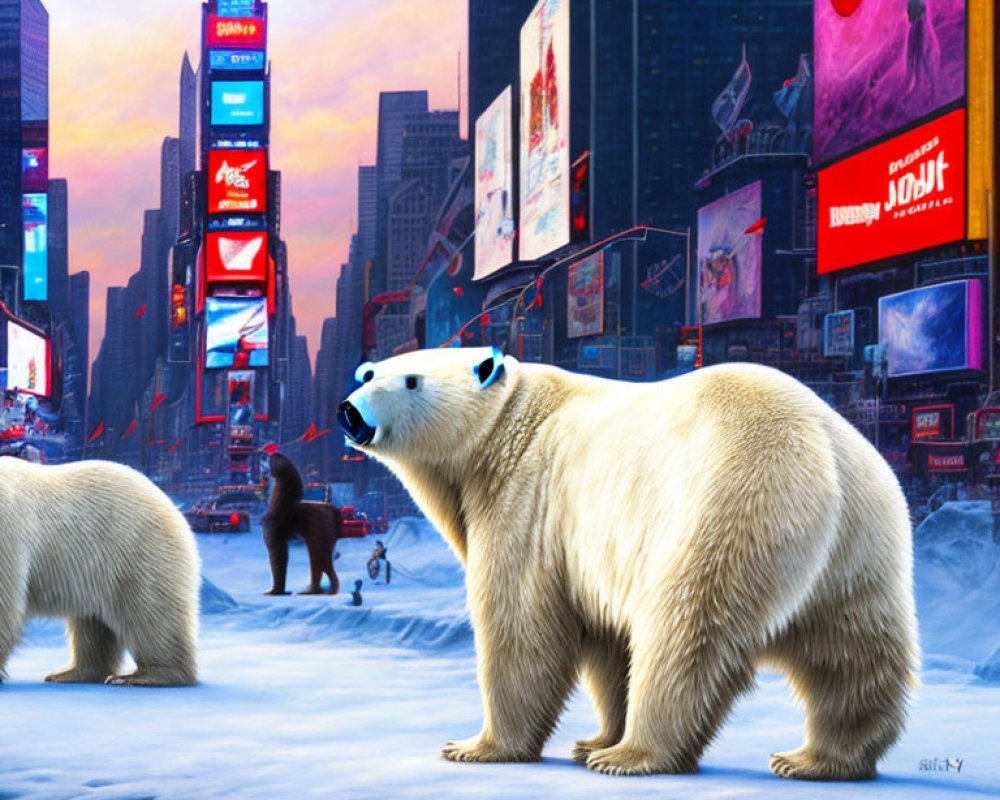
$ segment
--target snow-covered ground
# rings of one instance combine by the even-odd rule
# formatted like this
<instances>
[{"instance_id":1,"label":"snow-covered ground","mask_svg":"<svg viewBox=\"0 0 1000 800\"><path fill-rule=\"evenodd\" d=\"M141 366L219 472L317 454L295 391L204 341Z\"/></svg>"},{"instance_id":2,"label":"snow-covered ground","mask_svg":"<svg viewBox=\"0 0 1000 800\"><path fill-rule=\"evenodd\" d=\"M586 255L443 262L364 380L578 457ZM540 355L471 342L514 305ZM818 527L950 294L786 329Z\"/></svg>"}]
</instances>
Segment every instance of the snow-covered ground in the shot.
<instances>
[{"instance_id":1,"label":"snow-covered ground","mask_svg":"<svg viewBox=\"0 0 1000 800\"><path fill-rule=\"evenodd\" d=\"M987 505L947 504L915 533L917 595L924 652L923 686L916 695L906 736L883 762L876 782L834 785L779 781L767 768L768 754L800 745L804 718L779 675L761 675L758 690L738 704L718 739L706 753L699 775L618 778L596 775L569 760L573 740L593 734L594 718L585 695L575 694L540 764L504 765L453 764L439 758L444 741L475 734L481 719L470 624L465 610L461 568L435 532L424 521L400 520L385 537L394 569L391 585L372 584L363 571L372 540L340 542L341 595L262 597L271 579L260 534L198 536L206 579L201 637L201 685L189 689L46 685L43 676L65 664L68 657L59 622L35 621L9 664L9 681L0 687L0 798L127 800L146 798L348 798L696 798L1000 798L1000 547L992 543ZM306 586L308 568L304 547L292 547L289 586ZM364 606L352 608L348 591L363 576Z\"/></svg>"}]
</instances>

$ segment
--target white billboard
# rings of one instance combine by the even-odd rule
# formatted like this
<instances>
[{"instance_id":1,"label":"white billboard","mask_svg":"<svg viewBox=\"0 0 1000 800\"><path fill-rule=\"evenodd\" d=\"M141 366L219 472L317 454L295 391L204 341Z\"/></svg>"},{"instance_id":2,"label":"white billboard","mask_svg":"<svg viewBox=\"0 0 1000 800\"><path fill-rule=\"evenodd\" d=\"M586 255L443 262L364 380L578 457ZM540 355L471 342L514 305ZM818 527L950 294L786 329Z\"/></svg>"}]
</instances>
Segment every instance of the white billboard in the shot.
<instances>
[{"instance_id":1,"label":"white billboard","mask_svg":"<svg viewBox=\"0 0 1000 800\"><path fill-rule=\"evenodd\" d=\"M513 259L514 224L513 211L512 139L512 90L508 85L476 121L475 130L476 141L475 188L475 264L474 279L480 279L511 263Z\"/></svg>"},{"instance_id":2,"label":"white billboard","mask_svg":"<svg viewBox=\"0 0 1000 800\"><path fill-rule=\"evenodd\" d=\"M48 340L11 320L7 320L7 388L12 389L44 397L50 395L50 353Z\"/></svg>"},{"instance_id":3,"label":"white billboard","mask_svg":"<svg viewBox=\"0 0 1000 800\"><path fill-rule=\"evenodd\" d=\"M519 143L520 211L519 260L538 259L570 242L569 66L570 34L569 0L539 0L521 29L520 46L520 139Z\"/></svg>"}]
</instances>

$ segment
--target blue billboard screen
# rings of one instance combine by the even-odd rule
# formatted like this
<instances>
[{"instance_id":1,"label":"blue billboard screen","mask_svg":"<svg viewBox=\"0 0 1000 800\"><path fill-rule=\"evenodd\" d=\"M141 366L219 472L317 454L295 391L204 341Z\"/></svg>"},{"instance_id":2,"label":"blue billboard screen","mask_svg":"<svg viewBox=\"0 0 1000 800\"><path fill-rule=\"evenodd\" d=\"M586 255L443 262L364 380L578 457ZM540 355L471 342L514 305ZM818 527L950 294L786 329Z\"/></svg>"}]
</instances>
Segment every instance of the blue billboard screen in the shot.
<instances>
[{"instance_id":1,"label":"blue billboard screen","mask_svg":"<svg viewBox=\"0 0 1000 800\"><path fill-rule=\"evenodd\" d=\"M217 9L217 15L220 17L250 17L254 15L255 0L218 0Z\"/></svg>"},{"instance_id":2,"label":"blue billboard screen","mask_svg":"<svg viewBox=\"0 0 1000 800\"><path fill-rule=\"evenodd\" d=\"M260 125L264 123L263 102L263 89L264 85L262 81L217 81L212 83L211 125Z\"/></svg>"},{"instance_id":3,"label":"blue billboard screen","mask_svg":"<svg viewBox=\"0 0 1000 800\"><path fill-rule=\"evenodd\" d=\"M213 70L263 70L265 66L265 52L260 50L209 50L209 56L210 62L209 67Z\"/></svg>"},{"instance_id":4,"label":"blue billboard screen","mask_svg":"<svg viewBox=\"0 0 1000 800\"><path fill-rule=\"evenodd\" d=\"M24 262L24 301L47 301L47 194L43 193L23 194Z\"/></svg>"},{"instance_id":5,"label":"blue billboard screen","mask_svg":"<svg viewBox=\"0 0 1000 800\"><path fill-rule=\"evenodd\" d=\"M229 368L268 367L268 325L266 299L260 298L217 298L211 297L206 299L206 369Z\"/></svg>"}]
</instances>

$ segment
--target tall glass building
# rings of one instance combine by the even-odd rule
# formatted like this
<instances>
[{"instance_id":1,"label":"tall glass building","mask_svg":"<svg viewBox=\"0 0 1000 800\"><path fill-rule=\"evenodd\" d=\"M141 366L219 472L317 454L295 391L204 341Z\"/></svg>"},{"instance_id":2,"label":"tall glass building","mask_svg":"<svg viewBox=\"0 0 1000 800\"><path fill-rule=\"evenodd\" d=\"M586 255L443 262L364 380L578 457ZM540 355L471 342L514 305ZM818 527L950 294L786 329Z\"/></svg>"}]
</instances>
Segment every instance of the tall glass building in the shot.
<instances>
[{"instance_id":1,"label":"tall glass building","mask_svg":"<svg viewBox=\"0 0 1000 800\"><path fill-rule=\"evenodd\" d=\"M25 248L25 194L34 195L30 209L41 210L48 204L37 195L45 196L47 190L48 48L48 13L40 0L0 0L0 286L5 304L13 310L19 308L27 287L24 274ZM29 259L36 270L42 270L34 292L29 291L27 297L44 300L45 268L45 234L41 231L35 235ZM26 177L31 185L25 187L22 177Z\"/></svg>"}]
</instances>

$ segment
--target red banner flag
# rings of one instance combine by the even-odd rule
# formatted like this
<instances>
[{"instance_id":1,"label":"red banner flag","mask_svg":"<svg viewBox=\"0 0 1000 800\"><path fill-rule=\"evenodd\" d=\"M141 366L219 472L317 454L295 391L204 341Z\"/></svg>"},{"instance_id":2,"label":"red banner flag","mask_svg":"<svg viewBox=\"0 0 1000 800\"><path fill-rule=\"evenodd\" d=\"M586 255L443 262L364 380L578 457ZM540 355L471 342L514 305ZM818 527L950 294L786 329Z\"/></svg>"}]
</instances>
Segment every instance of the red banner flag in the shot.
<instances>
[{"instance_id":1,"label":"red banner flag","mask_svg":"<svg viewBox=\"0 0 1000 800\"><path fill-rule=\"evenodd\" d=\"M100 421L90 436L87 441L88 444L93 442L95 440L102 434L104 429L103 422L104 421Z\"/></svg>"},{"instance_id":2,"label":"red banner flag","mask_svg":"<svg viewBox=\"0 0 1000 800\"><path fill-rule=\"evenodd\" d=\"M151 406L150 413L151 414L165 401L166 395L162 393L158 392L155 395Z\"/></svg>"},{"instance_id":3,"label":"red banner flag","mask_svg":"<svg viewBox=\"0 0 1000 800\"><path fill-rule=\"evenodd\" d=\"M146 304L142 303L135 315L136 320L140 319L144 314L146 310Z\"/></svg>"},{"instance_id":4,"label":"red banner flag","mask_svg":"<svg viewBox=\"0 0 1000 800\"><path fill-rule=\"evenodd\" d=\"M137 416L130 424L124 433L121 438L123 440L129 436L134 430L137 424Z\"/></svg>"},{"instance_id":5,"label":"red banner flag","mask_svg":"<svg viewBox=\"0 0 1000 800\"><path fill-rule=\"evenodd\" d=\"M277 444L273 443L270 443L263 447L264 452L268 454L268 455L272 455L278 452L279 448Z\"/></svg>"},{"instance_id":6,"label":"red banner flag","mask_svg":"<svg viewBox=\"0 0 1000 800\"><path fill-rule=\"evenodd\" d=\"M173 455L176 451L181 442L181 438L178 438L175 442L171 447L168 452L169 455Z\"/></svg>"},{"instance_id":7,"label":"red banner flag","mask_svg":"<svg viewBox=\"0 0 1000 800\"><path fill-rule=\"evenodd\" d=\"M767 221L767 217L763 217L754 223L745 230L744 234L751 234L761 232L763 232Z\"/></svg>"},{"instance_id":8,"label":"red banner flag","mask_svg":"<svg viewBox=\"0 0 1000 800\"><path fill-rule=\"evenodd\" d=\"M310 431L307 431L305 438L306 444L316 440L321 437L330 433L331 429L316 430L315 425L310 425Z\"/></svg>"}]
</instances>

